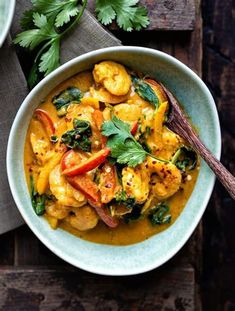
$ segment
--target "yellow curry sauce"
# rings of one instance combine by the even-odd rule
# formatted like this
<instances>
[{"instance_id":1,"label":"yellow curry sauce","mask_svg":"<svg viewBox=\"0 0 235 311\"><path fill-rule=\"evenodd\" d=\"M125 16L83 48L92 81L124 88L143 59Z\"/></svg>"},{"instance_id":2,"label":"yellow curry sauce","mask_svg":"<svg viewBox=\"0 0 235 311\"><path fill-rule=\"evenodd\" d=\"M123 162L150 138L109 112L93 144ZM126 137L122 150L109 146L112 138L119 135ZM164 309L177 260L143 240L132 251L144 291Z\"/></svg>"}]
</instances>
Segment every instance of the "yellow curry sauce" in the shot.
<instances>
[{"instance_id":1,"label":"yellow curry sauce","mask_svg":"<svg viewBox=\"0 0 235 311\"><path fill-rule=\"evenodd\" d=\"M107 159L91 170L71 177L64 174L62 160L71 148L65 146L61 138L63 134L74 129L74 119L84 120L91 125L91 134L88 138L91 144L89 152L75 147L71 154L79 155L78 162L84 163L106 148L103 141L102 129L98 125L94 118L96 112L103 117L103 124L110 121L113 115L130 125L130 129L136 128L133 137L139 142L146 145L154 156L165 161L171 161L179 148L187 145L180 137L165 127L164 122L168 107L167 97L157 82L149 79L139 81L152 90L158 98L158 106L156 107L138 91L138 85L131 81L130 75L122 65L109 61L96 65L92 72L83 72L65 81L55 88L39 106L38 109L45 111L52 121L55 131L50 137L50 130L37 112L33 116L28 129L25 145L25 171L27 180L30 188L30 175L33 180L35 191L39 197L45 195L53 197L44 201L46 206L44 215L53 229L60 227L81 238L93 242L117 245L126 245L142 241L170 226L180 214L192 192L199 172L199 163L192 169L178 167L174 164L165 164L148 156L139 164L129 168L125 163L121 168L121 181L117 171L118 167L114 162L110 163ZM78 88L81 92L81 99L72 101L58 110L54 103L54 98L70 87ZM85 175L95 185L100 202L96 204L87 195L87 189L74 187L73 178L77 181ZM170 223L153 224L148 217L160 204L165 204L170 207L163 216L171 215ZM116 199L120 193L125 194L125 198L133 199L140 212L136 220L127 217L133 214L134 207L128 207L123 203L117 203ZM102 216L93 205L102 205L109 218L114 218L117 224L111 228L102 220ZM114 169L113 176L109 177L108 191L101 182L107 178L110 167ZM68 166L68 172L74 174L74 166ZM106 165L108 169L105 176L103 169ZM81 134L75 138L79 140L83 138ZM59 140L53 142L51 136ZM110 141L108 136L105 141Z\"/></svg>"}]
</instances>

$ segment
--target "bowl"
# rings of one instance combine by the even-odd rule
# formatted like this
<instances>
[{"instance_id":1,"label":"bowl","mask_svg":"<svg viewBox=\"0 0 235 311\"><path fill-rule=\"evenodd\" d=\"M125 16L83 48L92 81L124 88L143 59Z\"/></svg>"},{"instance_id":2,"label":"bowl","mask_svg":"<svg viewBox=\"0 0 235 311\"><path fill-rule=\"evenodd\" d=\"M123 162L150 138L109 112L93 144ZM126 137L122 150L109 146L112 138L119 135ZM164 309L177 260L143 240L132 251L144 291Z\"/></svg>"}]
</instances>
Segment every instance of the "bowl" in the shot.
<instances>
[{"instance_id":1,"label":"bowl","mask_svg":"<svg viewBox=\"0 0 235 311\"><path fill-rule=\"evenodd\" d=\"M0 47L2 46L5 39L9 30L13 17L15 6L15 0L0 0Z\"/></svg>"},{"instance_id":2,"label":"bowl","mask_svg":"<svg viewBox=\"0 0 235 311\"><path fill-rule=\"evenodd\" d=\"M215 176L206 164L202 161L198 178L193 192L183 211L176 221L166 230L142 242L126 246L115 246L92 243L78 238L61 229L52 230L44 218L36 216L31 206L29 194L24 173L23 158L25 138L28 126L34 110L53 88L66 79L81 71L92 68L92 65L100 61L109 59L119 62L136 70L150 75L161 82L174 93L198 130L200 138L216 157L220 158L221 146L220 126L216 107L214 101L207 87L195 73L182 63L173 57L159 51L146 48L125 46L106 48L87 53L72 60L63 65L47 76L31 91L22 104L16 116L10 133L7 151L7 170L10 187L17 206L25 221L38 238L54 253L69 263L86 271L104 275L131 275L145 272L160 266L176 254L189 238L199 222L205 210L215 182Z\"/></svg>"}]
</instances>

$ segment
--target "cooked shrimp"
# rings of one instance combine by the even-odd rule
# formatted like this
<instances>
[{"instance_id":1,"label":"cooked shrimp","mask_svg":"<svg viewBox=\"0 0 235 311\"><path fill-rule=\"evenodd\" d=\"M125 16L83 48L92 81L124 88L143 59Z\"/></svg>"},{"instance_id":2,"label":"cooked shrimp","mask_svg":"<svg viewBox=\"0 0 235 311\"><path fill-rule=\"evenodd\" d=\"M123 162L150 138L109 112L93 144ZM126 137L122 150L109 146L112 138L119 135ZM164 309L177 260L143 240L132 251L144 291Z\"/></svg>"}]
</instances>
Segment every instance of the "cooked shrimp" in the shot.
<instances>
[{"instance_id":1,"label":"cooked shrimp","mask_svg":"<svg viewBox=\"0 0 235 311\"><path fill-rule=\"evenodd\" d=\"M122 170L122 180L123 188L127 195L127 196L135 198L136 202L141 204L147 200L149 193L149 186L150 176L148 171L145 167L144 164L140 164L136 168L126 167Z\"/></svg>"},{"instance_id":2,"label":"cooked shrimp","mask_svg":"<svg viewBox=\"0 0 235 311\"><path fill-rule=\"evenodd\" d=\"M100 101L106 103L113 104L117 104L123 102L125 102L128 98L128 94L124 95L119 95L121 96L114 95L107 91L104 87L99 87L101 88L96 89L92 87L91 86L90 91L91 96Z\"/></svg>"},{"instance_id":3,"label":"cooked shrimp","mask_svg":"<svg viewBox=\"0 0 235 311\"><path fill-rule=\"evenodd\" d=\"M139 106L132 104L134 105L132 105L126 103L122 103L124 104L119 104L114 107L113 109L113 113L119 118L124 121L130 122L137 121L141 117L142 113L141 109Z\"/></svg>"},{"instance_id":4,"label":"cooked shrimp","mask_svg":"<svg viewBox=\"0 0 235 311\"><path fill-rule=\"evenodd\" d=\"M46 213L51 216L56 218L57 219L64 219L68 214L70 210L71 209L67 206L58 204L58 202L57 202L50 205L46 206Z\"/></svg>"},{"instance_id":5,"label":"cooked shrimp","mask_svg":"<svg viewBox=\"0 0 235 311\"><path fill-rule=\"evenodd\" d=\"M73 210L74 214L75 215L69 215L66 219L70 224L72 227L76 229L81 231L85 231L93 228L97 225L98 221L99 220L97 215L92 207L88 205L86 205Z\"/></svg>"},{"instance_id":6,"label":"cooked shrimp","mask_svg":"<svg viewBox=\"0 0 235 311\"><path fill-rule=\"evenodd\" d=\"M111 61L104 61L94 66L93 75L94 79L97 83L101 84L112 94L117 96L126 95L130 89L131 83L130 75L127 72L124 66L115 62Z\"/></svg>"},{"instance_id":7,"label":"cooked shrimp","mask_svg":"<svg viewBox=\"0 0 235 311\"><path fill-rule=\"evenodd\" d=\"M86 200L83 194L79 191L75 189L66 181L65 177L61 174L60 165L57 165L51 172L49 176L49 183L50 189L52 193L56 198L58 200L58 204L64 205L66 206L79 207L85 204Z\"/></svg>"},{"instance_id":8,"label":"cooked shrimp","mask_svg":"<svg viewBox=\"0 0 235 311\"><path fill-rule=\"evenodd\" d=\"M162 130L162 148L158 154L157 152L158 157L163 158L167 160L170 160L172 156L176 151L183 143L184 142L182 138L178 135L173 132L166 127L164 126Z\"/></svg>"},{"instance_id":9,"label":"cooked shrimp","mask_svg":"<svg viewBox=\"0 0 235 311\"><path fill-rule=\"evenodd\" d=\"M149 172L150 170L151 177L151 181L150 183L152 187L152 192L158 200L163 200L168 198L178 191L181 183L181 179L182 179L180 171L174 164L170 163L162 162L148 157L147 160L147 165Z\"/></svg>"}]
</instances>

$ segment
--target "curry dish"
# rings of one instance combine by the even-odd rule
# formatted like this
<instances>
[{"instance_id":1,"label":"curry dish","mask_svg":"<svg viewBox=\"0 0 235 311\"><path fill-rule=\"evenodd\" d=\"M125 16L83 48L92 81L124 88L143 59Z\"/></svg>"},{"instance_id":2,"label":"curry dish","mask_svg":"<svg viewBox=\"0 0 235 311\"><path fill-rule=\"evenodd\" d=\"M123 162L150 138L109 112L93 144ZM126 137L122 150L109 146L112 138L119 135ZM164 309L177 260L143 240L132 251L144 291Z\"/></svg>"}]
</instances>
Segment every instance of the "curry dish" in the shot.
<instances>
[{"instance_id":1,"label":"curry dish","mask_svg":"<svg viewBox=\"0 0 235 311\"><path fill-rule=\"evenodd\" d=\"M94 66L91 71L82 72L62 83L53 90L34 112L28 129L25 146L25 172L31 195L32 207L37 215L44 215L53 229L60 227L79 237L93 242L117 245L126 245L142 241L170 226L178 217L190 196L195 185L199 169L199 161L196 153L182 138L168 129L165 124L169 107L167 97L159 83L154 80L136 73L113 61L102 61Z\"/></svg>"}]
</instances>

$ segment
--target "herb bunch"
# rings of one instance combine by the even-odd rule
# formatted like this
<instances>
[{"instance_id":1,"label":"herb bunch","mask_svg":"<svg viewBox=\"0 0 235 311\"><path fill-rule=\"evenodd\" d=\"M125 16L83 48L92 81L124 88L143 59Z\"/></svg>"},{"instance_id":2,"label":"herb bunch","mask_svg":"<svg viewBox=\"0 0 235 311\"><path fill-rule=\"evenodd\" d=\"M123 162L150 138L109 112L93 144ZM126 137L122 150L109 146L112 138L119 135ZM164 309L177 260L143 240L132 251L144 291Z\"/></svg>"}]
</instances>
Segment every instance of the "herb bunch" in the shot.
<instances>
[{"instance_id":1,"label":"herb bunch","mask_svg":"<svg viewBox=\"0 0 235 311\"><path fill-rule=\"evenodd\" d=\"M40 79L40 78L47 75L60 66L60 46L62 38L79 22L87 5L87 0L31 0L33 6L31 10L25 11L21 20L21 26L23 31L17 35L13 42L32 51L36 50L36 55L28 77L28 84L31 89ZM119 27L126 31L139 30L149 24L149 20L147 14L147 10L145 7L138 5L139 0L96 0L95 5L95 10L99 21L105 25L110 24L115 18Z\"/></svg>"},{"instance_id":2,"label":"herb bunch","mask_svg":"<svg viewBox=\"0 0 235 311\"><path fill-rule=\"evenodd\" d=\"M80 1L78 0L68 0L64 1L56 0L31 0L33 6L31 10L25 12L21 20L21 26L24 31L17 35L13 42L20 45L22 47L27 48L31 51L37 48L37 53L31 70L28 79L28 84L31 89L39 79L40 75L47 75L50 73L60 65L60 43L65 34L69 32L81 18L87 4L87 0Z\"/></svg>"}]
</instances>

